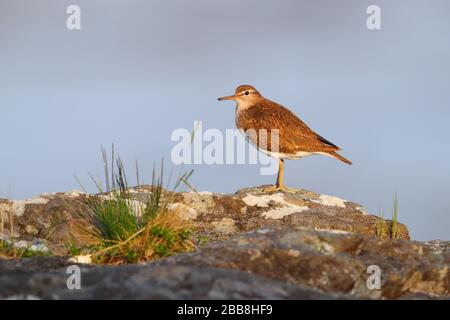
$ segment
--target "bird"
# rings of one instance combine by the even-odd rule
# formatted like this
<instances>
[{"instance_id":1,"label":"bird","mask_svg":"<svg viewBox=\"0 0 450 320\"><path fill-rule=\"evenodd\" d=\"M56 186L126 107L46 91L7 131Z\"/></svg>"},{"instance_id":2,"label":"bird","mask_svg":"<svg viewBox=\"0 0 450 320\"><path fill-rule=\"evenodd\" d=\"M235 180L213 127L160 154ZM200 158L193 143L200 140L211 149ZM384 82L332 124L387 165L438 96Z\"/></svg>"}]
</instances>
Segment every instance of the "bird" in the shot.
<instances>
[{"instance_id":1,"label":"bird","mask_svg":"<svg viewBox=\"0 0 450 320\"><path fill-rule=\"evenodd\" d=\"M337 153L341 149L336 145L315 132L310 128L289 109L277 103L265 98L256 88L250 85L240 85L235 89L235 94L218 98L219 101L232 100L236 102L235 119L236 126L245 136L248 141L257 147L258 150L274 158L278 159L278 173L275 185L267 187L265 191L293 191L284 184L284 163L286 159L291 160L299 159L313 155L322 155L331 157L341 161L351 166L351 161ZM273 136L268 132L276 132L277 134Z\"/></svg>"}]
</instances>

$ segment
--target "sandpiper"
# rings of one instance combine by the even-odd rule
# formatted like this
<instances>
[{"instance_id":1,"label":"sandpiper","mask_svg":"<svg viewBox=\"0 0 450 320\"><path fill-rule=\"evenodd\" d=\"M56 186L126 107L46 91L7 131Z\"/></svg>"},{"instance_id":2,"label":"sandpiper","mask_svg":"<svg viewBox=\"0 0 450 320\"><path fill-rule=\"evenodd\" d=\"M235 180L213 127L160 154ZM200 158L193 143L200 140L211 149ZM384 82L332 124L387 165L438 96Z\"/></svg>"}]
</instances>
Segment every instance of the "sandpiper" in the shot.
<instances>
[{"instance_id":1,"label":"sandpiper","mask_svg":"<svg viewBox=\"0 0 450 320\"><path fill-rule=\"evenodd\" d=\"M249 85L242 85L236 88L234 95L227 96L219 98L218 101L227 100L233 100L237 102L236 111L236 126L246 134L246 138L252 143L261 151L272 157L279 159L279 165L278 174L275 186L266 189L275 190L288 191L289 189L284 184L283 179L284 159L297 159L316 154L329 156L337 159L347 164L352 165L351 161L336 153L340 148L323 137L316 133L294 114L289 110L281 105L265 98L253 87ZM277 132L277 141L272 141L273 137L270 132Z\"/></svg>"}]
</instances>

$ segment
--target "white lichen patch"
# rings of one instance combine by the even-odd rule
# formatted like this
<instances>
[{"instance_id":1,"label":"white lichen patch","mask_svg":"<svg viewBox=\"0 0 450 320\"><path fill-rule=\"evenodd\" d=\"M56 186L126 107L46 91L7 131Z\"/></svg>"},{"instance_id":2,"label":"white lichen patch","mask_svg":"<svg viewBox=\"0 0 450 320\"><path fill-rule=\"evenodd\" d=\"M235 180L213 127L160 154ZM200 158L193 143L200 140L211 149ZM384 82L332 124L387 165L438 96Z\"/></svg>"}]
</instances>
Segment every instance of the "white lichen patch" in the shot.
<instances>
[{"instance_id":1,"label":"white lichen patch","mask_svg":"<svg viewBox=\"0 0 450 320\"><path fill-rule=\"evenodd\" d=\"M128 191L128 193L133 194L139 194L146 193L150 194L152 193L151 191L147 189L141 188L135 187L137 188L130 188L126 191Z\"/></svg>"},{"instance_id":2,"label":"white lichen patch","mask_svg":"<svg viewBox=\"0 0 450 320\"><path fill-rule=\"evenodd\" d=\"M334 196L326 195L322 195L317 199L312 200L312 202L318 203L327 206L332 206L344 208L346 207L345 202L347 201L340 198Z\"/></svg>"},{"instance_id":3,"label":"white lichen patch","mask_svg":"<svg viewBox=\"0 0 450 320\"><path fill-rule=\"evenodd\" d=\"M64 194L70 197L77 198L83 195L87 195L88 193L85 192L80 190L71 190L67 192Z\"/></svg>"},{"instance_id":4,"label":"white lichen patch","mask_svg":"<svg viewBox=\"0 0 450 320\"><path fill-rule=\"evenodd\" d=\"M147 207L146 203L143 202L135 199L126 199L125 201L127 202L127 206L132 209L132 210L137 217L141 217ZM106 201L114 201L119 200L121 199L120 195L114 193L110 193L108 194L104 194L98 195L98 198L102 199Z\"/></svg>"},{"instance_id":5,"label":"white lichen patch","mask_svg":"<svg viewBox=\"0 0 450 320\"><path fill-rule=\"evenodd\" d=\"M68 260L68 261L74 263L87 264L91 264L92 262L92 260L91 255L78 255L73 257L69 259Z\"/></svg>"},{"instance_id":6,"label":"white lichen patch","mask_svg":"<svg viewBox=\"0 0 450 320\"><path fill-rule=\"evenodd\" d=\"M301 206L289 205L284 207L270 210L262 213L261 215L267 219L281 219L286 216L290 215L294 213L298 213L304 211L309 210L309 207L305 206L299 207Z\"/></svg>"},{"instance_id":7,"label":"white lichen patch","mask_svg":"<svg viewBox=\"0 0 450 320\"><path fill-rule=\"evenodd\" d=\"M364 215L369 215L369 214L365 208L363 207L357 207L356 210L357 210Z\"/></svg>"},{"instance_id":8,"label":"white lichen patch","mask_svg":"<svg viewBox=\"0 0 450 320\"><path fill-rule=\"evenodd\" d=\"M335 252L335 250L333 246L328 243L324 242L321 242L317 244L316 249L323 253L327 255L334 254Z\"/></svg>"},{"instance_id":9,"label":"white lichen patch","mask_svg":"<svg viewBox=\"0 0 450 320\"><path fill-rule=\"evenodd\" d=\"M47 204L49 201L49 199L41 197L35 197L37 198L33 198L25 200L13 200L12 203L12 212L17 216L21 216L23 215L25 211L26 205L35 204Z\"/></svg>"},{"instance_id":10,"label":"white lichen patch","mask_svg":"<svg viewBox=\"0 0 450 320\"><path fill-rule=\"evenodd\" d=\"M214 199L212 196L208 195L203 195L193 192L184 192L186 193L182 193L183 198L182 202L192 208L196 210L200 213L207 213L211 212L211 210L215 205Z\"/></svg>"},{"instance_id":11,"label":"white lichen patch","mask_svg":"<svg viewBox=\"0 0 450 320\"><path fill-rule=\"evenodd\" d=\"M287 253L288 253L288 255L296 258L300 256L301 252L298 250L293 249L289 249Z\"/></svg>"},{"instance_id":12,"label":"white lichen patch","mask_svg":"<svg viewBox=\"0 0 450 320\"><path fill-rule=\"evenodd\" d=\"M22 240L18 241L14 243L14 247L18 249L25 249L29 247L29 245L27 241L25 240Z\"/></svg>"},{"instance_id":13,"label":"white lichen patch","mask_svg":"<svg viewBox=\"0 0 450 320\"><path fill-rule=\"evenodd\" d=\"M49 250L46 245L39 241L33 241L33 242L29 248L29 250L37 252L41 252L45 253L49 251Z\"/></svg>"},{"instance_id":14,"label":"white lichen patch","mask_svg":"<svg viewBox=\"0 0 450 320\"><path fill-rule=\"evenodd\" d=\"M348 231L336 229L325 229L315 228L314 230L322 232L325 232L333 234L350 234L353 233Z\"/></svg>"},{"instance_id":15,"label":"white lichen patch","mask_svg":"<svg viewBox=\"0 0 450 320\"><path fill-rule=\"evenodd\" d=\"M219 195L224 195L220 193L215 193L208 191L200 191L195 194L202 195L210 196Z\"/></svg>"},{"instance_id":16,"label":"white lichen patch","mask_svg":"<svg viewBox=\"0 0 450 320\"><path fill-rule=\"evenodd\" d=\"M100 194L96 196L97 198L105 200L114 200L118 199L118 196L114 193L110 192L112 193L102 194Z\"/></svg>"},{"instance_id":17,"label":"white lichen patch","mask_svg":"<svg viewBox=\"0 0 450 320\"><path fill-rule=\"evenodd\" d=\"M197 210L194 209L189 206L186 205L181 203L172 203L167 206L168 210L176 212L182 219L189 220L189 219L194 220L197 218L198 214Z\"/></svg>"},{"instance_id":18,"label":"white lichen patch","mask_svg":"<svg viewBox=\"0 0 450 320\"><path fill-rule=\"evenodd\" d=\"M45 253L50 251L49 250L48 248L41 240L37 239L29 243L28 241L24 240L20 240L16 242L14 242L14 247L18 249L26 249L32 251Z\"/></svg>"},{"instance_id":19,"label":"white lichen patch","mask_svg":"<svg viewBox=\"0 0 450 320\"><path fill-rule=\"evenodd\" d=\"M276 194L257 196L249 194L245 196L242 200L249 206L256 206L262 208L268 208L272 202L279 207L261 213L261 215L267 219L280 219L288 215L308 210L310 209L306 206L299 206L286 201L282 193L274 193Z\"/></svg>"},{"instance_id":20,"label":"white lichen patch","mask_svg":"<svg viewBox=\"0 0 450 320\"><path fill-rule=\"evenodd\" d=\"M249 194L245 196L242 200L249 206L268 207L270 202L285 203L287 203L284 198L284 195L281 193L276 193L276 194L257 196Z\"/></svg>"},{"instance_id":21,"label":"white lichen patch","mask_svg":"<svg viewBox=\"0 0 450 320\"><path fill-rule=\"evenodd\" d=\"M270 230L272 229L265 228L260 229L256 230L256 233L261 234L266 234L272 231Z\"/></svg>"},{"instance_id":22,"label":"white lichen patch","mask_svg":"<svg viewBox=\"0 0 450 320\"><path fill-rule=\"evenodd\" d=\"M24 201L13 201L12 208L13 213L17 216L21 216L24 214L25 210L26 202Z\"/></svg>"}]
</instances>

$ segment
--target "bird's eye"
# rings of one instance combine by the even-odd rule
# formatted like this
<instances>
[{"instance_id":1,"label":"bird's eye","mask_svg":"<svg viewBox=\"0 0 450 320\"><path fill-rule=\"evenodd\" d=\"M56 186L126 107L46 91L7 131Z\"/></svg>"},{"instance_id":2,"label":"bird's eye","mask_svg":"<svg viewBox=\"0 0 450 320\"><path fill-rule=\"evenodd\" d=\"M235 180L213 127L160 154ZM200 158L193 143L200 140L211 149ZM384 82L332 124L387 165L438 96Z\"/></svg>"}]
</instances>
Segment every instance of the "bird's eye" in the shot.
<instances>
[{"instance_id":1,"label":"bird's eye","mask_svg":"<svg viewBox=\"0 0 450 320\"><path fill-rule=\"evenodd\" d=\"M245 91L244 95L245 93L245 95L249 95L249 91Z\"/></svg>"}]
</instances>

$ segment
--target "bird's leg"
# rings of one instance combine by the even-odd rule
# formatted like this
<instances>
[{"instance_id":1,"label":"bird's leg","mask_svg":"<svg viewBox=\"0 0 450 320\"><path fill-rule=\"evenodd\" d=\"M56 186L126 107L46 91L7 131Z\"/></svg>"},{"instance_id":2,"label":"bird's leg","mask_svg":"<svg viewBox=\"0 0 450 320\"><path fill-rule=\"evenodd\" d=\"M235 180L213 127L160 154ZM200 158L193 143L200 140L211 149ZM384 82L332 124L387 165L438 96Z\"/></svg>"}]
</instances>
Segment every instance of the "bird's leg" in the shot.
<instances>
[{"instance_id":1,"label":"bird's leg","mask_svg":"<svg viewBox=\"0 0 450 320\"><path fill-rule=\"evenodd\" d=\"M288 188L288 187L284 185L284 159L279 159L279 168L276 183L275 185L267 186L263 188L263 192L272 192L277 191L292 192L296 192L300 191L300 190Z\"/></svg>"},{"instance_id":2,"label":"bird's leg","mask_svg":"<svg viewBox=\"0 0 450 320\"><path fill-rule=\"evenodd\" d=\"M288 191L288 188L284 186L284 161L283 159L279 159L279 166L277 178L275 185L267 186L263 188L263 192L267 192L284 191Z\"/></svg>"},{"instance_id":3,"label":"bird's leg","mask_svg":"<svg viewBox=\"0 0 450 320\"><path fill-rule=\"evenodd\" d=\"M279 167L276 184L276 189L279 190L283 190L285 189L284 184L284 161L283 159L279 159Z\"/></svg>"},{"instance_id":4,"label":"bird's leg","mask_svg":"<svg viewBox=\"0 0 450 320\"><path fill-rule=\"evenodd\" d=\"M275 189L279 191L290 192L294 193L300 191L299 189L293 189L288 187L284 185L284 159L279 159L279 168L276 185L275 184Z\"/></svg>"}]
</instances>

